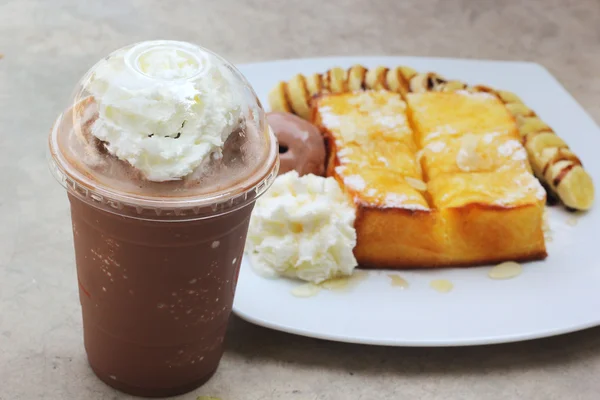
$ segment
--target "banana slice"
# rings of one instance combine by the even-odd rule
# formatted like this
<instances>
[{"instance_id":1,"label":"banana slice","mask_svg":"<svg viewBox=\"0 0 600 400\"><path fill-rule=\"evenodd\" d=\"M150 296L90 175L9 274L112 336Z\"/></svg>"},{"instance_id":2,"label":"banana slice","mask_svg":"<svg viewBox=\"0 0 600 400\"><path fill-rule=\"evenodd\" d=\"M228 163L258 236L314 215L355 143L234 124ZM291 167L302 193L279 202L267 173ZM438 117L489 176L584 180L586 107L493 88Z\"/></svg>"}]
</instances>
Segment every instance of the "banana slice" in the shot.
<instances>
[{"instance_id":1,"label":"banana slice","mask_svg":"<svg viewBox=\"0 0 600 400\"><path fill-rule=\"evenodd\" d=\"M387 77L388 68L379 66L375 68L369 69L366 74L365 82L368 89L379 90L386 90L387 88L386 75Z\"/></svg>"},{"instance_id":2,"label":"banana slice","mask_svg":"<svg viewBox=\"0 0 600 400\"><path fill-rule=\"evenodd\" d=\"M321 75L322 91L322 93L329 93L331 92L330 87L330 77L328 73L325 73Z\"/></svg>"},{"instance_id":3,"label":"banana slice","mask_svg":"<svg viewBox=\"0 0 600 400\"><path fill-rule=\"evenodd\" d=\"M469 88L469 91L476 92L481 92L490 93L496 95L496 93L495 89L489 87L484 85L476 85Z\"/></svg>"},{"instance_id":4,"label":"banana slice","mask_svg":"<svg viewBox=\"0 0 600 400\"><path fill-rule=\"evenodd\" d=\"M453 92L465 89L466 88L466 84L460 81L455 80L453 81L449 81L444 84L440 84L440 90L443 92Z\"/></svg>"},{"instance_id":5,"label":"banana slice","mask_svg":"<svg viewBox=\"0 0 600 400\"><path fill-rule=\"evenodd\" d=\"M321 94L323 90L323 87L321 74L313 74L305 78L306 84L307 89L311 97Z\"/></svg>"},{"instance_id":6,"label":"banana slice","mask_svg":"<svg viewBox=\"0 0 600 400\"><path fill-rule=\"evenodd\" d=\"M518 103L522 104L523 103L521 99L515 94L511 92L500 90L496 92L497 94L504 103Z\"/></svg>"},{"instance_id":7,"label":"banana slice","mask_svg":"<svg viewBox=\"0 0 600 400\"><path fill-rule=\"evenodd\" d=\"M422 73L418 73L410 79L409 86L410 91L416 93L421 93L429 91L429 87L427 83L428 74Z\"/></svg>"},{"instance_id":8,"label":"banana slice","mask_svg":"<svg viewBox=\"0 0 600 400\"><path fill-rule=\"evenodd\" d=\"M386 78L387 86L390 90L394 92L399 93L403 96L408 92L409 88L408 80L405 77L402 71L402 67L397 67L387 71Z\"/></svg>"},{"instance_id":9,"label":"banana slice","mask_svg":"<svg viewBox=\"0 0 600 400\"><path fill-rule=\"evenodd\" d=\"M529 140L528 136L534 133L547 131L552 132L551 128L547 124L537 117L527 117L523 118L517 119L517 123L519 131L521 135L525 140Z\"/></svg>"},{"instance_id":10,"label":"banana slice","mask_svg":"<svg viewBox=\"0 0 600 400\"><path fill-rule=\"evenodd\" d=\"M410 81L410 91L417 93L421 93L431 91L437 91L441 85L446 83L447 81L441 77L434 73L428 72L430 73L419 73L412 77Z\"/></svg>"},{"instance_id":11,"label":"banana slice","mask_svg":"<svg viewBox=\"0 0 600 400\"><path fill-rule=\"evenodd\" d=\"M581 165L581 162L575 154L567 148L558 148L555 147L551 148L543 149L540 159L544 166L544 170L542 170L542 174L546 175L548 169L553 166L562 163L563 167L570 164ZM554 179L557 177L555 176L547 178L550 179ZM565 162L570 162L567 164L563 163Z\"/></svg>"},{"instance_id":12,"label":"banana slice","mask_svg":"<svg viewBox=\"0 0 600 400\"><path fill-rule=\"evenodd\" d=\"M405 66L400 66L402 67L399 67L404 77L407 82L411 80L417 73L417 71L409 67Z\"/></svg>"},{"instance_id":13,"label":"banana slice","mask_svg":"<svg viewBox=\"0 0 600 400\"><path fill-rule=\"evenodd\" d=\"M526 149L528 153L530 163L535 174L546 181L550 186L550 181L546 177L546 173L550 165L551 167L550 161L558 149L564 148L568 147L562 139L552 132L542 132L529 137L525 144Z\"/></svg>"},{"instance_id":14,"label":"banana slice","mask_svg":"<svg viewBox=\"0 0 600 400\"><path fill-rule=\"evenodd\" d=\"M293 112L287 98L287 84L284 82L279 82L271 91L268 96L270 106L273 111L286 112Z\"/></svg>"},{"instance_id":15,"label":"banana slice","mask_svg":"<svg viewBox=\"0 0 600 400\"><path fill-rule=\"evenodd\" d=\"M367 69L360 65L356 65L351 67L348 71L348 87L350 91L359 91L365 89L365 78L367 71Z\"/></svg>"},{"instance_id":16,"label":"banana slice","mask_svg":"<svg viewBox=\"0 0 600 400\"><path fill-rule=\"evenodd\" d=\"M552 132L544 132L535 136L526 142L526 149L535 157L539 158L541 155L543 150L547 148L556 148L567 147L567 144L559 136Z\"/></svg>"},{"instance_id":17,"label":"banana slice","mask_svg":"<svg viewBox=\"0 0 600 400\"><path fill-rule=\"evenodd\" d=\"M535 116L535 113L530 108L525 105L521 103L510 103L505 105L506 107L513 116L518 117L531 117Z\"/></svg>"},{"instance_id":18,"label":"banana slice","mask_svg":"<svg viewBox=\"0 0 600 400\"><path fill-rule=\"evenodd\" d=\"M570 150L565 142L553 132L542 131L537 133L534 131L526 136L527 140L525 144L529 154L532 167L536 175L545 182L558 196L567 207L579 210L588 210L592 206L594 199L594 187L590 175L582 168L580 159ZM546 129L540 123L531 121L531 125Z\"/></svg>"},{"instance_id":19,"label":"banana slice","mask_svg":"<svg viewBox=\"0 0 600 400\"><path fill-rule=\"evenodd\" d=\"M566 206L578 210L589 210L592 206L595 197L593 181L587 172L583 169L581 165L573 165L558 181L554 189L560 198Z\"/></svg>"},{"instance_id":20,"label":"banana slice","mask_svg":"<svg viewBox=\"0 0 600 400\"><path fill-rule=\"evenodd\" d=\"M562 160L566 160L571 161L579 165L583 165L580 159L568 148L562 147L564 148L559 148L553 156L550 162L557 162Z\"/></svg>"},{"instance_id":21,"label":"banana slice","mask_svg":"<svg viewBox=\"0 0 600 400\"><path fill-rule=\"evenodd\" d=\"M294 112L303 119L308 119L310 116L310 103L309 105L310 97L306 85L304 75L298 74L288 82L287 91L289 101Z\"/></svg>"},{"instance_id":22,"label":"banana slice","mask_svg":"<svg viewBox=\"0 0 600 400\"><path fill-rule=\"evenodd\" d=\"M332 93L343 93L348 91L347 87L346 76L346 71L339 67L334 67L327 72L329 83L329 88Z\"/></svg>"}]
</instances>

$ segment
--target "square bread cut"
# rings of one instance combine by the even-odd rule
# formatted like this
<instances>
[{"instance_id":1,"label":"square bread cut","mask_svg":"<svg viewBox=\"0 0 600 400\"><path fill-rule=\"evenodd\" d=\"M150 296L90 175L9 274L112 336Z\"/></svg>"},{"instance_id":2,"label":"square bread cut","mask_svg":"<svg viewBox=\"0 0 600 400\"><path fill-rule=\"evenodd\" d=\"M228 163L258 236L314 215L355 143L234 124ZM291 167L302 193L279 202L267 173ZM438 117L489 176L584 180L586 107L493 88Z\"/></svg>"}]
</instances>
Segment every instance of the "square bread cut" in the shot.
<instances>
[{"instance_id":1,"label":"square bread cut","mask_svg":"<svg viewBox=\"0 0 600 400\"><path fill-rule=\"evenodd\" d=\"M357 210L356 222L357 240L355 254L361 266L376 268L413 268L467 266L494 262L534 260L546 257L543 229L545 191L532 173L513 117L496 97L485 93L449 92L407 93L406 102L396 93L385 91L365 91L352 93L326 94L314 98L312 105L312 121L323 132L328 148L327 175L335 178L353 200Z\"/></svg>"}]
</instances>

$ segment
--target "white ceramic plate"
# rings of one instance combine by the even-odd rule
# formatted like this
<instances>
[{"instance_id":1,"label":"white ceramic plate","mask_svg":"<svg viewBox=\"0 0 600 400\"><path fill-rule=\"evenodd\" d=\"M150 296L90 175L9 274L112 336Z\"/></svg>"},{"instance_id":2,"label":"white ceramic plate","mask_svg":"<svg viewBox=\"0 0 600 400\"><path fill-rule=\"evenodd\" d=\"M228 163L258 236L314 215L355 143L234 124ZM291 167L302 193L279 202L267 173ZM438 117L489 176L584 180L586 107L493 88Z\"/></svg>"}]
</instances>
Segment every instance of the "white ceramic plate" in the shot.
<instances>
[{"instance_id":1,"label":"white ceramic plate","mask_svg":"<svg viewBox=\"0 0 600 400\"><path fill-rule=\"evenodd\" d=\"M233 310L241 317L262 326L297 334L332 340L367 344L409 346L446 346L500 343L550 336L600 325L600 212L598 203L595 209L578 218L558 207L550 209L550 223L553 241L548 244L549 257L544 261L525 264L523 274L513 279L500 281L487 278L490 267L397 272L411 284L404 290L390 284L389 271L371 271L367 278L348 292L323 291L312 298L295 298L289 291L299 284L285 279L269 280L257 275L245 257L242 267ZM581 158L597 183L600 175L600 129L566 90L540 65L530 63L399 57L356 57L291 60L245 65L240 68L253 86L266 107L268 92L277 81L290 79L296 73L322 72L334 66L348 67L355 63L371 66L383 65L387 66L408 65L420 71L436 71L449 78L463 80L472 84L480 83L515 92L564 138ZM451 293L438 293L428 285L434 279L447 279L455 285Z\"/></svg>"}]
</instances>

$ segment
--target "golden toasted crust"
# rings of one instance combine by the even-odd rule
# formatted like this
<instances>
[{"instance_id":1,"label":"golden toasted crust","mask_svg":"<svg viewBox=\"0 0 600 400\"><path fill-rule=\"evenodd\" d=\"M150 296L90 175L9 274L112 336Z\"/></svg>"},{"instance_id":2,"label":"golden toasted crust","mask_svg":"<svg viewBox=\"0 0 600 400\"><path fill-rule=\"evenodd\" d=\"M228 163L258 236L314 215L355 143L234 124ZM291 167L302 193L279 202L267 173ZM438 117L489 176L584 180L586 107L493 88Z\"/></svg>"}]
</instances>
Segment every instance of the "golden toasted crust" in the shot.
<instances>
[{"instance_id":1,"label":"golden toasted crust","mask_svg":"<svg viewBox=\"0 0 600 400\"><path fill-rule=\"evenodd\" d=\"M433 212L375 208L358 204L357 209L357 246L354 253L361 266L369 268L414 268L459 267L496 263L508 260L527 261L543 259L547 256L545 248L539 209L533 205L513 209L493 208L475 204L456 209ZM525 243L526 238L534 238Z\"/></svg>"},{"instance_id":2,"label":"golden toasted crust","mask_svg":"<svg viewBox=\"0 0 600 400\"><path fill-rule=\"evenodd\" d=\"M457 152L442 152L446 157L419 162L420 140L428 134L419 130L421 126L434 127L436 123L448 125L449 121L426 121L428 113L411 115L414 132L406 112L406 105L397 94L387 91L321 95L314 99L311 120L323 131L329 149L327 175L335 177L353 199L357 209L357 243L355 254L361 266L377 268L418 268L474 265L507 260L528 260L544 258L546 254L542 226L545 193L522 160L511 163L499 162L497 166L488 166L489 171L463 172L447 159L455 157ZM505 120L495 117L505 125L494 123L493 127L506 126L506 134L494 136L488 146L510 145L525 154L518 140L512 117L504 111ZM494 118L478 120L481 110L476 107L477 113L454 127L469 131L481 128L481 139L492 133L481 127L482 122L492 123ZM438 93L429 98L419 98L420 103L427 103L434 108L457 94ZM489 96L487 109L489 115L504 109L495 97ZM496 154L489 149L486 156L495 162L513 153ZM445 139L449 148L455 148L460 139L449 134ZM415 124L414 117L422 123Z\"/></svg>"}]
</instances>

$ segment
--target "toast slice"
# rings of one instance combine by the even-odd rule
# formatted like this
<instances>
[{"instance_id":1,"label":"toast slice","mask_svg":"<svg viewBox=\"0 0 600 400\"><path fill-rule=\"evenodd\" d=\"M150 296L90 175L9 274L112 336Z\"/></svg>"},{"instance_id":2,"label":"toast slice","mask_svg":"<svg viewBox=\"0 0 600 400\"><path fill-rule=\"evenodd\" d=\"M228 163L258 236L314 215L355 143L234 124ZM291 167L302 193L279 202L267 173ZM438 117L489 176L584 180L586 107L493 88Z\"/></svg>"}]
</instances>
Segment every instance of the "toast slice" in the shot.
<instances>
[{"instance_id":1,"label":"toast slice","mask_svg":"<svg viewBox=\"0 0 600 400\"><path fill-rule=\"evenodd\" d=\"M357 209L356 227L357 235L356 257L361 266L377 268L410 268L464 266L509 260L518 261L544 258L546 254L542 225L545 200L545 192L530 170L514 119L499 100L492 95L463 92L407 94L407 103L396 93L388 91L365 91L350 93L327 94L315 97L312 106L312 120L324 134L329 152L327 175L335 177L352 199Z\"/></svg>"}]
</instances>

